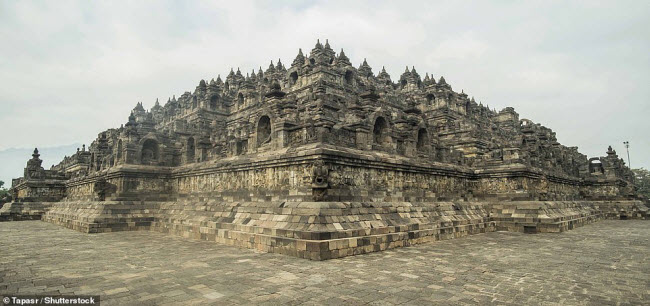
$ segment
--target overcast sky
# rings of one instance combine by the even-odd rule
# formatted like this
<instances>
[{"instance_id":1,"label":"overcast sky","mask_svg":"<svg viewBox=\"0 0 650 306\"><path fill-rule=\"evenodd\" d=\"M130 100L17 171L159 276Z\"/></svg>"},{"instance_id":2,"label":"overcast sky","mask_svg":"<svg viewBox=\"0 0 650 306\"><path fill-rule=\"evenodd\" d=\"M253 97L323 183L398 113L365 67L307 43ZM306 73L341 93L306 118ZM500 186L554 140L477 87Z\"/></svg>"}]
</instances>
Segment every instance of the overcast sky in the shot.
<instances>
[{"instance_id":1,"label":"overcast sky","mask_svg":"<svg viewBox=\"0 0 650 306\"><path fill-rule=\"evenodd\" d=\"M564 1L390 2L315 1L263 2L228 1L220 2L176 1L0 1L0 121L3 133L0 149L88 143L104 130L126 122L129 112L139 100L149 109L158 97L163 103L170 96L193 90L200 80L226 76L232 66L246 72L280 59L289 66L300 48L307 52L312 49L317 39L327 39L338 53L342 47L356 67L366 58L376 74L383 65L395 81L407 66L414 66L423 77L426 71L438 78L442 75L456 91L463 91L497 110L512 105L521 116L552 128L563 145L578 146L580 151L590 156L602 156L611 144L622 158L626 154L622 142L629 139L632 166L650 168L650 100L650 1L602 1L568 2Z\"/></svg>"}]
</instances>

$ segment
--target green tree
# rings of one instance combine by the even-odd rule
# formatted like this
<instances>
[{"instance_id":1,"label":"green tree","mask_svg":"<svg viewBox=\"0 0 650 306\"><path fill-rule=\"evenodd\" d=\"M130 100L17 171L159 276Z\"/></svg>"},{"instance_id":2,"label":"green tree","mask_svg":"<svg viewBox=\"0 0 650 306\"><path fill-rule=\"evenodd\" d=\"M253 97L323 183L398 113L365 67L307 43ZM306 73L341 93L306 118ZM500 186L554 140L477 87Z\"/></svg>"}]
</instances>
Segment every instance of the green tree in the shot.
<instances>
[{"instance_id":1,"label":"green tree","mask_svg":"<svg viewBox=\"0 0 650 306\"><path fill-rule=\"evenodd\" d=\"M646 169L642 168L638 169L632 169L633 172L635 176L635 185L638 189L637 192L641 195L646 196L644 197L650 198L650 171Z\"/></svg>"},{"instance_id":2,"label":"green tree","mask_svg":"<svg viewBox=\"0 0 650 306\"><path fill-rule=\"evenodd\" d=\"M11 200L11 196L9 192L10 191L3 187L4 185L4 181L0 180L0 207L1 205L2 204L8 202Z\"/></svg>"}]
</instances>

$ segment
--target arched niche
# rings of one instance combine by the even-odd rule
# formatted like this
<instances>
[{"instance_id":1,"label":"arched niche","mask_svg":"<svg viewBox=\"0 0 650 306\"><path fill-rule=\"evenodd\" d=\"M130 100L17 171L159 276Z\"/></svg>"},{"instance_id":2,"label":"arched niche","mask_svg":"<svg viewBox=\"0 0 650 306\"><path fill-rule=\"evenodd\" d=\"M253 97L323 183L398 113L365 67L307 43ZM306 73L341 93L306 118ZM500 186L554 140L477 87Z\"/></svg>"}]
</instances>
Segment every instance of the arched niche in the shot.
<instances>
[{"instance_id":1,"label":"arched niche","mask_svg":"<svg viewBox=\"0 0 650 306\"><path fill-rule=\"evenodd\" d=\"M210 101L210 102L209 106L211 110L216 110L218 106L219 100L219 96L215 94L216 95L211 96Z\"/></svg>"},{"instance_id":2,"label":"arched niche","mask_svg":"<svg viewBox=\"0 0 650 306\"><path fill-rule=\"evenodd\" d=\"M416 147L418 152L423 152L427 150L429 142L429 138L427 130L424 128L420 128L418 131L417 139L417 143Z\"/></svg>"},{"instance_id":3,"label":"arched niche","mask_svg":"<svg viewBox=\"0 0 650 306\"><path fill-rule=\"evenodd\" d=\"M592 158L590 159L589 160L589 173L594 174L604 174L604 168L599 158Z\"/></svg>"},{"instance_id":4,"label":"arched niche","mask_svg":"<svg viewBox=\"0 0 650 306\"><path fill-rule=\"evenodd\" d=\"M141 155L141 160L142 164L154 164L158 162L160 157L159 150L159 146L158 142L154 139L148 139L143 142L142 146Z\"/></svg>"},{"instance_id":5,"label":"arched niche","mask_svg":"<svg viewBox=\"0 0 650 306\"><path fill-rule=\"evenodd\" d=\"M376 117L373 129L373 143L377 145L386 146L390 145L390 137L388 131L388 124L384 117Z\"/></svg>"},{"instance_id":6,"label":"arched niche","mask_svg":"<svg viewBox=\"0 0 650 306\"><path fill-rule=\"evenodd\" d=\"M348 85L352 85L353 83L353 72L349 70L347 70L344 76L345 83Z\"/></svg>"},{"instance_id":7,"label":"arched niche","mask_svg":"<svg viewBox=\"0 0 650 306\"><path fill-rule=\"evenodd\" d=\"M435 95L431 93L430 93L426 95L426 99L428 104L429 105L433 104L435 100Z\"/></svg>"},{"instance_id":8,"label":"arched niche","mask_svg":"<svg viewBox=\"0 0 650 306\"><path fill-rule=\"evenodd\" d=\"M270 142L271 140L271 121L269 117L265 115L258 120L257 129L257 145L258 147Z\"/></svg>"},{"instance_id":9,"label":"arched niche","mask_svg":"<svg viewBox=\"0 0 650 306\"><path fill-rule=\"evenodd\" d=\"M116 157L116 162L114 163L119 163L122 161L122 157L123 145L121 138L117 143L115 155Z\"/></svg>"},{"instance_id":10,"label":"arched niche","mask_svg":"<svg viewBox=\"0 0 650 306\"><path fill-rule=\"evenodd\" d=\"M186 159L188 163L191 163L195 161L195 152L196 150L195 141L193 137L189 137L187 140L186 147Z\"/></svg>"},{"instance_id":11,"label":"arched niche","mask_svg":"<svg viewBox=\"0 0 650 306\"><path fill-rule=\"evenodd\" d=\"M238 96L237 100L239 105L243 105L244 101L244 95L240 92L238 95Z\"/></svg>"},{"instance_id":12,"label":"arched niche","mask_svg":"<svg viewBox=\"0 0 650 306\"><path fill-rule=\"evenodd\" d=\"M298 73L295 71L290 74L290 79L291 85L295 85L297 83L298 77Z\"/></svg>"}]
</instances>

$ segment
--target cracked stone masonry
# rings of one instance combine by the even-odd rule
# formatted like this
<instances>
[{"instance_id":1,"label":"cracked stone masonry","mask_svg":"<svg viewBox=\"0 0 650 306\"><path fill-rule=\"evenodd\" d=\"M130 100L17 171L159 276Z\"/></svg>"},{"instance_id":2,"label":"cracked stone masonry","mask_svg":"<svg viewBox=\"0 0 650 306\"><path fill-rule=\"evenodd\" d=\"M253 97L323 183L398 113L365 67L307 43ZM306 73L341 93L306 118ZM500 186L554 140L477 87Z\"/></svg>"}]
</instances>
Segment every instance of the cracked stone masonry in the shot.
<instances>
[{"instance_id":1,"label":"cracked stone masonry","mask_svg":"<svg viewBox=\"0 0 650 306\"><path fill-rule=\"evenodd\" d=\"M609 146L604 157L587 158L576 149L559 144L552 129L522 118L510 106L498 112L478 103L463 92L455 92L442 76L437 79L427 73L423 79L414 67L407 68L395 83L383 68L375 75L366 60L356 69L342 50L337 54L329 45L318 42L307 56L301 50L288 68L279 61L265 69L247 73L231 70L225 79L201 80L195 90L169 99L163 106L157 101L148 111L138 102L123 126L102 131L88 148L84 147L46 171L36 148L21 177L12 181L13 201L0 209L0 220L41 220L86 233L139 230L149 230L315 260L323 260L499 230L529 233L560 232L602 219L648 219L648 201L635 194L633 173Z\"/></svg>"}]
</instances>

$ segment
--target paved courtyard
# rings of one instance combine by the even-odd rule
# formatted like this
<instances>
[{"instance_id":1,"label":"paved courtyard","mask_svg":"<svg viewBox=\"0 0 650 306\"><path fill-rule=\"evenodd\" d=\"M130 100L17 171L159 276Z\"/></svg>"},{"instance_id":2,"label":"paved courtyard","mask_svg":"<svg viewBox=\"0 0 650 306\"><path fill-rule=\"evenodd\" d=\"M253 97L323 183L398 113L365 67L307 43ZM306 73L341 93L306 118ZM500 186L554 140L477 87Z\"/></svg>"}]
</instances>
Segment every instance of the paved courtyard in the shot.
<instances>
[{"instance_id":1,"label":"paved courtyard","mask_svg":"<svg viewBox=\"0 0 650 306\"><path fill-rule=\"evenodd\" d=\"M102 305L215 304L219 305L238 304L299 305L322 304L421 305L442 304L587 305L648 304L650 300L650 221L602 221L560 234L526 234L503 232L484 234L376 253L318 262L175 237L153 232L125 232L98 234L84 234L39 221L0 222L0 294L72 294L101 295Z\"/></svg>"}]
</instances>

